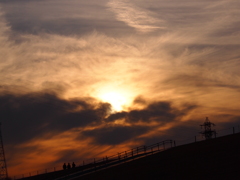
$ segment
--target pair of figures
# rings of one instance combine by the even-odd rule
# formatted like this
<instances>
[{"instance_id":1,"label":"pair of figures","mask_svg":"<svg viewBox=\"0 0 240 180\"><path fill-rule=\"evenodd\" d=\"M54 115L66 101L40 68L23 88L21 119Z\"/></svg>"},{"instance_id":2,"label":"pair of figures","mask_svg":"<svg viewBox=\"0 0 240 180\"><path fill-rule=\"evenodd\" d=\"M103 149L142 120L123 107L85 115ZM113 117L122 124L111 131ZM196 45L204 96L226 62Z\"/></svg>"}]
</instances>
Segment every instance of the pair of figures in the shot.
<instances>
[{"instance_id":1,"label":"pair of figures","mask_svg":"<svg viewBox=\"0 0 240 180\"><path fill-rule=\"evenodd\" d=\"M63 168L64 170L68 169L75 168L75 166L76 166L74 162L73 162L71 167L70 163L69 162L66 166L66 163L63 164Z\"/></svg>"}]
</instances>

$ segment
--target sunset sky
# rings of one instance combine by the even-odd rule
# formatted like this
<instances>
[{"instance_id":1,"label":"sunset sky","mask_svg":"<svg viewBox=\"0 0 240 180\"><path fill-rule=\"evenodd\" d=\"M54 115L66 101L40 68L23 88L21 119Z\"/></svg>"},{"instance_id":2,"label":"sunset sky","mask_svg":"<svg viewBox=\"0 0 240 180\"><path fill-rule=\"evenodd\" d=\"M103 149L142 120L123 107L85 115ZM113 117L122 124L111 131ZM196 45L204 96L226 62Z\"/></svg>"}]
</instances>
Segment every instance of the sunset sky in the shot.
<instances>
[{"instance_id":1,"label":"sunset sky","mask_svg":"<svg viewBox=\"0 0 240 180\"><path fill-rule=\"evenodd\" d=\"M181 140L194 137L201 131L200 126L207 116L219 129L240 125L240 1L234 0L191 0L187 1L179 0L90 0L0 0L0 120L2 124L2 133L9 174L12 176L33 171L47 167L61 166L65 162L75 161L77 165L85 159L110 155L141 145L155 143L168 139Z\"/></svg>"}]
</instances>

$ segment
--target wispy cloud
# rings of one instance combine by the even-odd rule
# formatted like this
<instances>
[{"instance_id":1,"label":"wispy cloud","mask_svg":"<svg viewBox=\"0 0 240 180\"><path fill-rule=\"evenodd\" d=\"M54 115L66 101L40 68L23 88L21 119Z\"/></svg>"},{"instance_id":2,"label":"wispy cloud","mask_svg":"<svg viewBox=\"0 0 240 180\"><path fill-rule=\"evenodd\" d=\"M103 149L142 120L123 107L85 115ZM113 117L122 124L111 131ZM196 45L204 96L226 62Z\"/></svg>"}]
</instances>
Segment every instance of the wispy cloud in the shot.
<instances>
[{"instance_id":1,"label":"wispy cloud","mask_svg":"<svg viewBox=\"0 0 240 180\"><path fill-rule=\"evenodd\" d=\"M120 148L127 148L148 142L155 142L165 138L180 138L177 133L183 131L187 133L198 132L197 127L205 116L210 116L216 124L221 122L230 123L239 121L239 100L240 74L239 70L240 62L239 48L240 44L239 21L239 1L222 1L216 4L206 0L186 2L177 0L171 1L151 0L151 3L142 1L101 0L88 2L83 0L69 0L66 7L66 1L27 1L19 11L19 6L23 1L16 0L1 4L4 12L0 16L0 113L3 118L3 133L7 147L6 155L10 160L9 167L12 172L17 171L22 163L31 164L39 152L48 157L44 165L43 159L38 159L38 163L34 162L35 168L42 166L60 164L69 157L79 159L91 157L100 153L112 154ZM103 118L108 112L109 104L101 102L97 92L115 92L120 90L126 94L122 94L129 102L123 112L112 112L107 118ZM40 5L46 12L35 10ZM88 146L93 149L92 153L87 152ZM47 153L57 155L51 157ZM46 152L41 152L44 146ZM18 157L32 157L27 159ZM62 148L58 150L59 143ZM125 135L119 137L119 133Z\"/></svg>"},{"instance_id":2,"label":"wispy cloud","mask_svg":"<svg viewBox=\"0 0 240 180\"><path fill-rule=\"evenodd\" d=\"M158 29L165 28L163 24L163 20L158 19L152 16L153 13L148 11L148 10L140 8L128 1L117 0L113 0L108 2L110 3L106 4L108 5L111 11L115 13L116 17L117 20L122 21L127 24L127 25L136 29L137 31L142 32L149 32L154 31ZM160 22L161 26L158 25Z\"/></svg>"}]
</instances>

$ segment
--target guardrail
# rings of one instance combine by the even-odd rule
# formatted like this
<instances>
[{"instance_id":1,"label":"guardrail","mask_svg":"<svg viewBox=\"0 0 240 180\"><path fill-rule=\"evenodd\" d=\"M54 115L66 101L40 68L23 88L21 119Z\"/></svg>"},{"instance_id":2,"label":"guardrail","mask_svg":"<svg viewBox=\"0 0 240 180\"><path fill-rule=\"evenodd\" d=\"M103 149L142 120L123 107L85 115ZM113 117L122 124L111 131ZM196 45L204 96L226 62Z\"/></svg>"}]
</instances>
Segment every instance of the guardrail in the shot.
<instances>
[{"instance_id":1,"label":"guardrail","mask_svg":"<svg viewBox=\"0 0 240 180\"><path fill-rule=\"evenodd\" d=\"M216 130L216 135L213 135L212 139L225 136L233 134L240 133L240 125L237 126L225 128L214 128L212 129ZM176 146L187 144L195 142L197 142L206 140L204 136L199 133L199 134L196 135L185 139L177 139L176 142L177 142Z\"/></svg>"},{"instance_id":2,"label":"guardrail","mask_svg":"<svg viewBox=\"0 0 240 180\"><path fill-rule=\"evenodd\" d=\"M98 170L108 168L116 165L134 160L143 157L171 148L175 146L175 141L171 140L166 140L164 141L147 146L141 146L125 151L116 154L111 156L106 156L103 158L95 158L91 161L93 162L84 163L84 165L80 166L67 170L63 170L59 166L58 170L56 167L47 169L41 171L37 171L26 174L23 174L19 176L15 176L14 178L15 180L20 179L30 179L34 176L37 178L38 175L40 180L43 175L45 180L50 179L54 179L58 180L67 179L80 176L94 172Z\"/></svg>"},{"instance_id":3,"label":"guardrail","mask_svg":"<svg viewBox=\"0 0 240 180\"><path fill-rule=\"evenodd\" d=\"M14 176L14 180L21 179L27 179L33 176L49 175L52 174L54 178L50 179L51 180L55 178L56 180L61 180L61 178L58 178L54 175L59 174L56 176L60 177L61 174L61 176L66 178L74 175L75 176L81 176L88 173L99 170L103 168L106 168L126 162L139 158L143 157L145 155L149 155L176 146L176 141L171 140L167 140L152 145L146 146L141 146L125 151L116 154L112 156L106 156L103 158L99 159L87 160L83 161L83 165L81 166L76 167L75 170L72 169L65 171L62 170L62 167L56 167L32 172L25 174L20 175L18 176ZM221 129L216 129L217 133L215 138L224 136L237 133L240 133L240 127L238 124L238 126ZM177 146L196 142L200 141L204 141L205 139L202 135L198 134L198 135L193 136L190 138L181 140L177 140ZM46 178L43 179L47 180Z\"/></svg>"},{"instance_id":4,"label":"guardrail","mask_svg":"<svg viewBox=\"0 0 240 180\"><path fill-rule=\"evenodd\" d=\"M93 172L107 168L138 159L139 158L147 156L173 147L175 143L175 141L171 140L166 140L152 145L146 146L140 146L127 151L122 152L112 156L106 156L105 158L97 160L95 158L94 161L90 164L92 164L92 167L87 169L70 174L64 176L53 180L68 180L76 178Z\"/></svg>"}]
</instances>

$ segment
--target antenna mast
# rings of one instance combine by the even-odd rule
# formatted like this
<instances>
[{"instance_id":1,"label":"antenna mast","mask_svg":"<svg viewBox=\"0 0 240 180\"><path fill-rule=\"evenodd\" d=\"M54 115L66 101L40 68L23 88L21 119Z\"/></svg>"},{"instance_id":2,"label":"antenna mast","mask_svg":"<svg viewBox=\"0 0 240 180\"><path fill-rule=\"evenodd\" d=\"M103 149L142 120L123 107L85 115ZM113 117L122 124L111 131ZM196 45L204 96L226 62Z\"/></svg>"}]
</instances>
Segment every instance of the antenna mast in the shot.
<instances>
[{"instance_id":1,"label":"antenna mast","mask_svg":"<svg viewBox=\"0 0 240 180\"><path fill-rule=\"evenodd\" d=\"M5 156L3 143L2 138L1 125L1 121L0 123L0 180L6 180L8 177L7 168Z\"/></svg>"},{"instance_id":2,"label":"antenna mast","mask_svg":"<svg viewBox=\"0 0 240 180\"><path fill-rule=\"evenodd\" d=\"M216 137L216 131L211 129L211 126L215 126L215 124L210 122L207 116L206 119L204 123L205 124L200 125L202 129L204 126L204 130L201 132L199 133L201 134L205 137L206 141L208 139L211 139L213 135Z\"/></svg>"}]
</instances>

